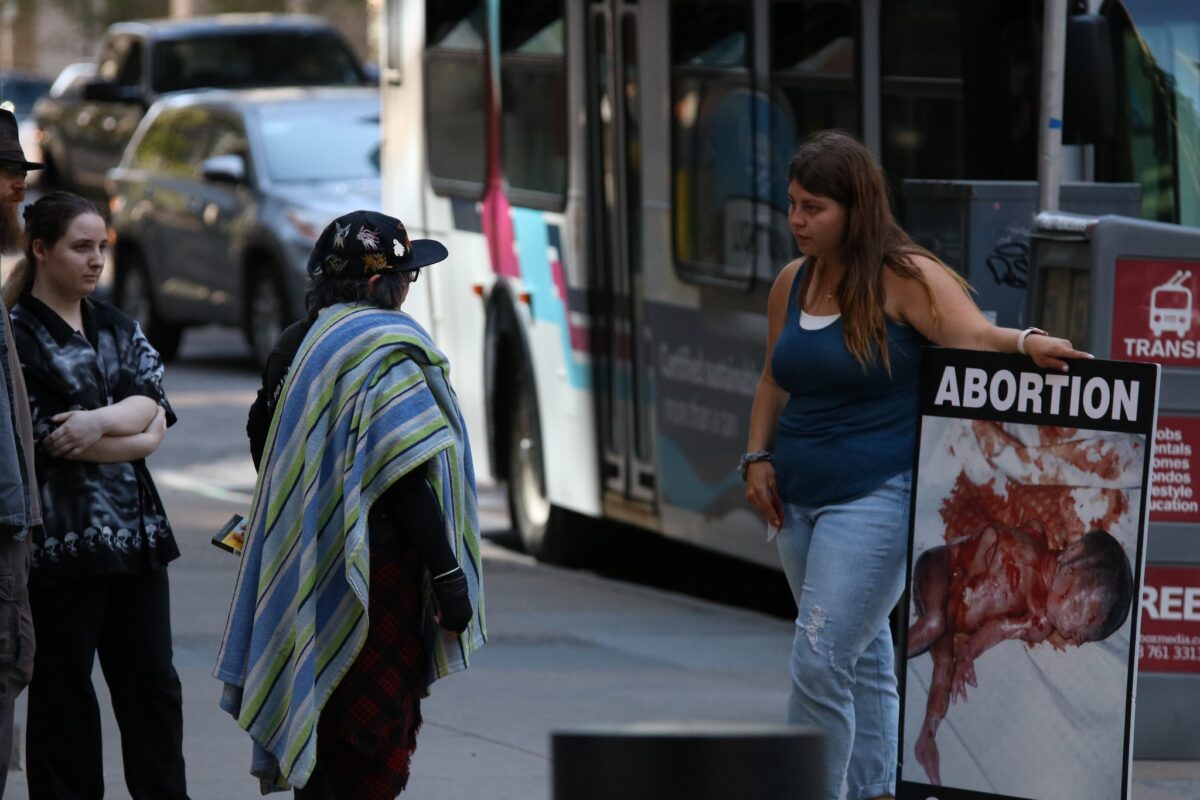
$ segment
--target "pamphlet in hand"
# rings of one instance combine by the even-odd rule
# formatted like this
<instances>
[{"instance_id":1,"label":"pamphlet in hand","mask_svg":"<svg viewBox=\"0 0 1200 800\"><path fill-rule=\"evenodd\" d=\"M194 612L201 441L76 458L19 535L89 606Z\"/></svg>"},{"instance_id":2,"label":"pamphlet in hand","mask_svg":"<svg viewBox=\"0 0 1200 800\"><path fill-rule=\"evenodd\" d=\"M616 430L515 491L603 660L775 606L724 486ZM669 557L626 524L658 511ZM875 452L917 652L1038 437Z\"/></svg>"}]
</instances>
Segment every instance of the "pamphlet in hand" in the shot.
<instances>
[{"instance_id":1,"label":"pamphlet in hand","mask_svg":"<svg viewBox=\"0 0 1200 800\"><path fill-rule=\"evenodd\" d=\"M240 556L242 552L247 521L241 514L234 514L212 538L212 543L218 547Z\"/></svg>"}]
</instances>

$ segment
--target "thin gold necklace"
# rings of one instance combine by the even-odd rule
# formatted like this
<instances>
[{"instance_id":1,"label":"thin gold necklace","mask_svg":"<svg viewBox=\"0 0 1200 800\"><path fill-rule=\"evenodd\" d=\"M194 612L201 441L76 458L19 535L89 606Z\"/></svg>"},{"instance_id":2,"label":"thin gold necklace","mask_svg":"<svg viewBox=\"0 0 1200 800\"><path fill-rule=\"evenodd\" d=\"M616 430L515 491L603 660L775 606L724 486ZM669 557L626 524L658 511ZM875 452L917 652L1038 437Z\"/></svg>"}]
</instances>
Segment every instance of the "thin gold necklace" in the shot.
<instances>
[{"instance_id":1,"label":"thin gold necklace","mask_svg":"<svg viewBox=\"0 0 1200 800\"><path fill-rule=\"evenodd\" d=\"M819 310L829 301L833 299L834 295L833 291L826 291L823 296L819 296L813 306L811 313L815 313ZM818 295L820 291L818 288Z\"/></svg>"}]
</instances>

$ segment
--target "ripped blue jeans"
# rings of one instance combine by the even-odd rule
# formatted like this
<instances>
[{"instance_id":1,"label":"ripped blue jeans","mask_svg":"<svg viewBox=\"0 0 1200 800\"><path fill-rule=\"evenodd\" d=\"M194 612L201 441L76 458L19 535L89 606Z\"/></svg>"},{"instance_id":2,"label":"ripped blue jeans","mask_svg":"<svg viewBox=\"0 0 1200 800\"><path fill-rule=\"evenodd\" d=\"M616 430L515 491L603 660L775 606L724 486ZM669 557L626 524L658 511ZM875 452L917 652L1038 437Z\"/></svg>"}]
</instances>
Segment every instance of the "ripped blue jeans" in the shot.
<instances>
[{"instance_id":1,"label":"ripped blue jeans","mask_svg":"<svg viewBox=\"0 0 1200 800\"><path fill-rule=\"evenodd\" d=\"M899 706L893 644L887 617L902 594L908 539L911 473L905 470L871 492L849 502L815 508L784 504L784 523L777 540L781 561L799 611L790 665L792 682L787 721L819 727L826 732L827 800L838 800L845 779L848 800L862 800L895 793Z\"/></svg>"}]
</instances>

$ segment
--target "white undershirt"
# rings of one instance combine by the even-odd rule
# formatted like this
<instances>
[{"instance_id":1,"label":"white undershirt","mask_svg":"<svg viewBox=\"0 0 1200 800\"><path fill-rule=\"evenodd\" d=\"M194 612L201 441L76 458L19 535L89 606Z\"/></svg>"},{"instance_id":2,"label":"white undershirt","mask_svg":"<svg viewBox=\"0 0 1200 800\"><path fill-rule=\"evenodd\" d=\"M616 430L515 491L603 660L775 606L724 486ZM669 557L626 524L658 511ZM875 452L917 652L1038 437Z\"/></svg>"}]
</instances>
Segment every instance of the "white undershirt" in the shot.
<instances>
[{"instance_id":1,"label":"white undershirt","mask_svg":"<svg viewBox=\"0 0 1200 800\"><path fill-rule=\"evenodd\" d=\"M799 319L800 327L805 330L820 330L832 324L841 316L840 312L830 315L813 315L801 310Z\"/></svg>"}]
</instances>

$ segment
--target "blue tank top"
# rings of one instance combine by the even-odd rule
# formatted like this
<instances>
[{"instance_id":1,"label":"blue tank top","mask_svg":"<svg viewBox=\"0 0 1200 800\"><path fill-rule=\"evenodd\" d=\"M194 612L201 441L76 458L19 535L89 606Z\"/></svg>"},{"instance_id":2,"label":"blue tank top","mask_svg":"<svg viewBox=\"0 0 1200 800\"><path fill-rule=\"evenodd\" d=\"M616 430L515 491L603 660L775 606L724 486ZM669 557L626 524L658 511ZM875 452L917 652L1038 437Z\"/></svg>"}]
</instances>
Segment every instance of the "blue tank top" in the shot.
<instances>
[{"instance_id":1,"label":"blue tank top","mask_svg":"<svg viewBox=\"0 0 1200 800\"><path fill-rule=\"evenodd\" d=\"M817 507L860 497L911 466L914 457L920 351L928 341L913 328L887 320L886 329L891 367L890 377L880 358L864 369L846 347L841 317L820 330L804 330L800 324L800 305L797 293L804 266L796 273L790 293L786 323L771 353L771 370L776 383L791 395L779 419L774 455L778 488L783 501L807 507Z\"/></svg>"}]
</instances>

